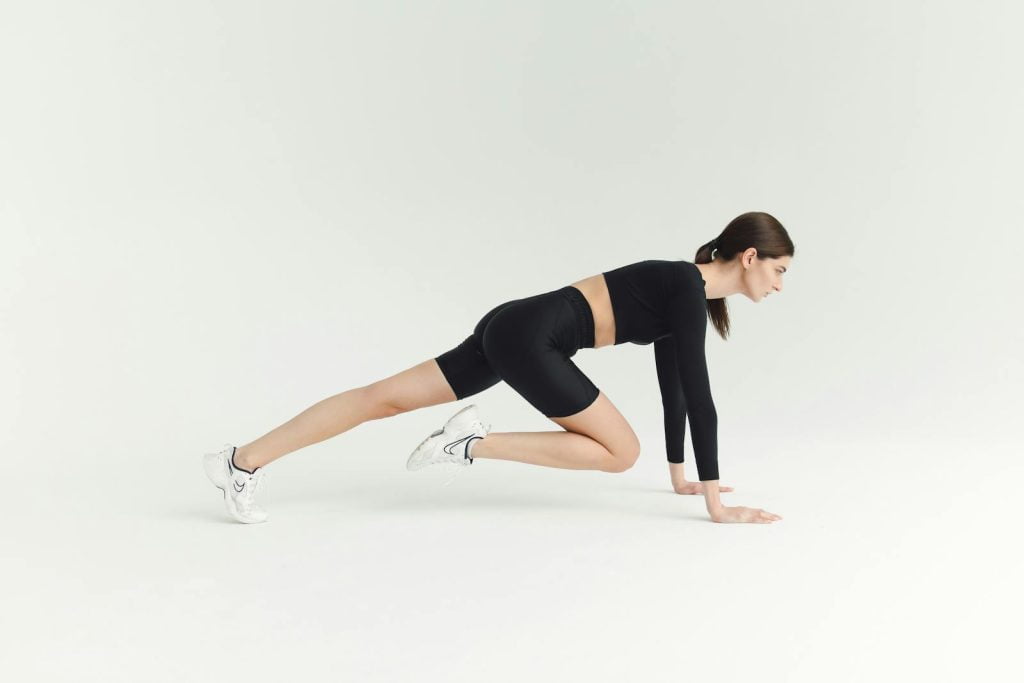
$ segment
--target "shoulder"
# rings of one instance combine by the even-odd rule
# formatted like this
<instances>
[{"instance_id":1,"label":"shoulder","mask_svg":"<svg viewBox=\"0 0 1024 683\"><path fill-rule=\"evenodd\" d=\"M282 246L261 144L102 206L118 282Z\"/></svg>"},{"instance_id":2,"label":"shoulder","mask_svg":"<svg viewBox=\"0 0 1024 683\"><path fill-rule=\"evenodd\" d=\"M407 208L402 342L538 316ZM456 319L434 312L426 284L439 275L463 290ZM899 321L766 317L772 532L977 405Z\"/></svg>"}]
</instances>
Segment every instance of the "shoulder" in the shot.
<instances>
[{"instance_id":1,"label":"shoulder","mask_svg":"<svg viewBox=\"0 0 1024 683\"><path fill-rule=\"evenodd\" d=\"M699 268L692 262L679 260L669 262L671 267L671 279L673 286L673 294L692 299L697 297L706 302L705 291L706 283Z\"/></svg>"},{"instance_id":2,"label":"shoulder","mask_svg":"<svg viewBox=\"0 0 1024 683\"><path fill-rule=\"evenodd\" d=\"M672 262L674 267L668 305L668 319L676 325L684 325L691 329L701 329L706 321L708 313L705 283L700 271L695 264L685 261Z\"/></svg>"},{"instance_id":3,"label":"shoulder","mask_svg":"<svg viewBox=\"0 0 1024 683\"><path fill-rule=\"evenodd\" d=\"M687 281L700 283L702 287L706 284L700 270L695 263L689 261L681 260L671 262L679 276Z\"/></svg>"}]
</instances>

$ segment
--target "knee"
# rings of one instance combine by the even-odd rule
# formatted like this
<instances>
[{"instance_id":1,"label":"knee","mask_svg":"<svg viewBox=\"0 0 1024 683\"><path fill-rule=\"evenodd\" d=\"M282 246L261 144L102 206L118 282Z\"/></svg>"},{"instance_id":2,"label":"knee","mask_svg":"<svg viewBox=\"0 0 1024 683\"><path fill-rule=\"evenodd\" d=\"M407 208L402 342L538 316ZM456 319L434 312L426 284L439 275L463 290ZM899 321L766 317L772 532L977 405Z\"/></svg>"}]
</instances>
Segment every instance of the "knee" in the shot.
<instances>
[{"instance_id":1,"label":"knee","mask_svg":"<svg viewBox=\"0 0 1024 683\"><path fill-rule=\"evenodd\" d=\"M614 473L622 473L630 469L634 466L638 459L640 451L640 446L638 443L626 450L620 449L614 452L611 464L606 471Z\"/></svg>"},{"instance_id":2,"label":"knee","mask_svg":"<svg viewBox=\"0 0 1024 683\"><path fill-rule=\"evenodd\" d=\"M401 406L392 401L391 397L387 395L385 384L378 382L354 390L360 392L360 401L367 411L368 419L375 420L394 416L408 411L408 409Z\"/></svg>"}]
</instances>

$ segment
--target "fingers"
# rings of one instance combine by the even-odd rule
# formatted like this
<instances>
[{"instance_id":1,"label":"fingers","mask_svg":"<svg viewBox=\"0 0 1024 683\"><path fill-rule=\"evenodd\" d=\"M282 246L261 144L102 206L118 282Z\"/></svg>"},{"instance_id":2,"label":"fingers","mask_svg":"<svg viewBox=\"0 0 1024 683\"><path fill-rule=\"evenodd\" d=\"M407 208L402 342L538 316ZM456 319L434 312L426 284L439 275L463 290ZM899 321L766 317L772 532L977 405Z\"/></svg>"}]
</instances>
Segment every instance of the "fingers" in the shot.
<instances>
[{"instance_id":1,"label":"fingers","mask_svg":"<svg viewBox=\"0 0 1024 683\"><path fill-rule=\"evenodd\" d=\"M758 523L768 524L782 519L781 515L769 512L763 509L739 506L734 507L727 507L726 510L729 514L725 515L723 519L714 521Z\"/></svg>"},{"instance_id":2,"label":"fingers","mask_svg":"<svg viewBox=\"0 0 1024 683\"><path fill-rule=\"evenodd\" d=\"M781 519L781 516L768 512L763 509L747 508L746 521L754 523L770 523Z\"/></svg>"}]
</instances>

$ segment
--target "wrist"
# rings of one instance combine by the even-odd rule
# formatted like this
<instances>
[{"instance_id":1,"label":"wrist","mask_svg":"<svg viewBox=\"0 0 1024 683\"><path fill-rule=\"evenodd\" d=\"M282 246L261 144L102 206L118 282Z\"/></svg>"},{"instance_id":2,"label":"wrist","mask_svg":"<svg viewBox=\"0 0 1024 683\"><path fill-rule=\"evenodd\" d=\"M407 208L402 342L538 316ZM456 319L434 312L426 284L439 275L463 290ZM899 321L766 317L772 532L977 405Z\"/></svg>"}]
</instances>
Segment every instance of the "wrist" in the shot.
<instances>
[{"instance_id":1,"label":"wrist","mask_svg":"<svg viewBox=\"0 0 1024 683\"><path fill-rule=\"evenodd\" d=\"M702 486L705 497L706 506L709 513L713 515L722 511L725 507L720 500L719 484L718 480L702 481Z\"/></svg>"}]
</instances>

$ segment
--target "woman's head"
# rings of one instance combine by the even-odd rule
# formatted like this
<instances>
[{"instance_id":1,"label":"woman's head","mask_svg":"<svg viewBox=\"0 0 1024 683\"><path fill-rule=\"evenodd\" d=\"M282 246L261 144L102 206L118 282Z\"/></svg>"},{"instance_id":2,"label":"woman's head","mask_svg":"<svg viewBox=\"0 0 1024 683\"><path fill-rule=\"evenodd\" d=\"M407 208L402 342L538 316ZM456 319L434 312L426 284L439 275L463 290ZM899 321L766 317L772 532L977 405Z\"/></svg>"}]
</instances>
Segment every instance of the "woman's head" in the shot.
<instances>
[{"instance_id":1,"label":"woman's head","mask_svg":"<svg viewBox=\"0 0 1024 683\"><path fill-rule=\"evenodd\" d=\"M734 263L738 268L741 292L753 301L758 302L773 291L782 291L782 276L794 255L794 246L786 230L779 221L769 214L762 212L748 212L735 217L717 237L699 248L693 263ZM727 339L729 331L729 318L725 297L708 300L708 310L713 324L722 338Z\"/></svg>"}]
</instances>

